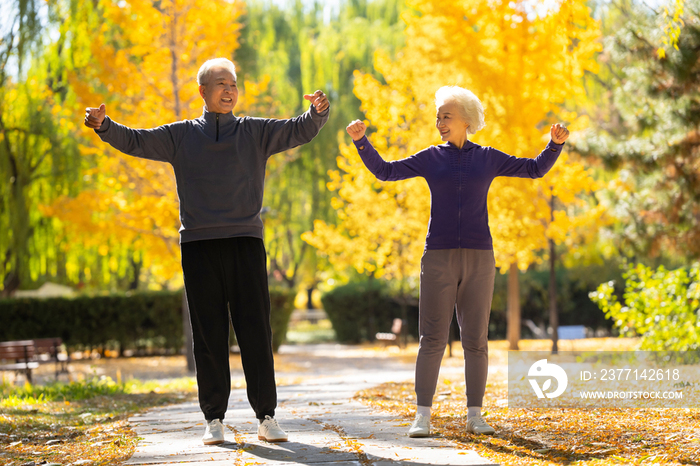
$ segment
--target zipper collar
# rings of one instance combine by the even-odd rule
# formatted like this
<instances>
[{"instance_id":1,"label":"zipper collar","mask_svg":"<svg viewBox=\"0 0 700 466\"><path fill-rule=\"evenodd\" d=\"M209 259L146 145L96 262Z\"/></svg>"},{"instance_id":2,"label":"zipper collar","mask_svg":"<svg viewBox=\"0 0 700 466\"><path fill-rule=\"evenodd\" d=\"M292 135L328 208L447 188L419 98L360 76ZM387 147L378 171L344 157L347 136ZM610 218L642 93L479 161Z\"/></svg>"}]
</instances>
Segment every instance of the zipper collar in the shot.
<instances>
[{"instance_id":1,"label":"zipper collar","mask_svg":"<svg viewBox=\"0 0 700 466\"><path fill-rule=\"evenodd\" d=\"M205 105L202 116L205 122L205 128L211 128L205 131L217 140L218 142L221 129L232 122L236 119L232 112L224 113L209 112Z\"/></svg>"}]
</instances>

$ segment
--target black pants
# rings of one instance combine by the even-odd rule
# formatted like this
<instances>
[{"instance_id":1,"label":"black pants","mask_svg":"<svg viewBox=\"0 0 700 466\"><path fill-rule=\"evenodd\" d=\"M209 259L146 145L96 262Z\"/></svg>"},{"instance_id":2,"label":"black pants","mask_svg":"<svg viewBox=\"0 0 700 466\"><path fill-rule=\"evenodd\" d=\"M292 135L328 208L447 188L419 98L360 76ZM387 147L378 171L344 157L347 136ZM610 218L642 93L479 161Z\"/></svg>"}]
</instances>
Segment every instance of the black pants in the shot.
<instances>
[{"instance_id":1,"label":"black pants","mask_svg":"<svg viewBox=\"0 0 700 466\"><path fill-rule=\"evenodd\" d=\"M265 248L261 239L249 237L228 238L181 243L183 272L193 334L194 352L200 406L207 421L224 418L227 409L231 386L229 360L229 313L238 342L247 386L248 399L259 420L268 415L273 416L277 403L270 321L270 302L267 278Z\"/></svg>"}]
</instances>

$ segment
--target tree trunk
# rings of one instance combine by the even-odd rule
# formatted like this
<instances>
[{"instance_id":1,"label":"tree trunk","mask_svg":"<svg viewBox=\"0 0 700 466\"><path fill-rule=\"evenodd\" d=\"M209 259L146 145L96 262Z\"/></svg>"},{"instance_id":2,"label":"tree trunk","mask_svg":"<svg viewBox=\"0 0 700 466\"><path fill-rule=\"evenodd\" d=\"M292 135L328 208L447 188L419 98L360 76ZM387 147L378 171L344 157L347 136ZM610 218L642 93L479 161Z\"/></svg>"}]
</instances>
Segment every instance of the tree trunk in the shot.
<instances>
[{"instance_id":1,"label":"tree trunk","mask_svg":"<svg viewBox=\"0 0 700 466\"><path fill-rule=\"evenodd\" d=\"M368 294L368 309L369 313L367 325L368 330L367 341L374 342L377 331L376 330L374 315L375 315L374 308L375 303L374 302L372 292L371 293L374 277L373 275L369 275L368 282L368 290L371 290Z\"/></svg>"},{"instance_id":2,"label":"tree trunk","mask_svg":"<svg viewBox=\"0 0 700 466\"><path fill-rule=\"evenodd\" d=\"M312 298L314 287L315 286L309 286L306 291L307 291L307 309L310 310L314 309L313 305Z\"/></svg>"},{"instance_id":3,"label":"tree trunk","mask_svg":"<svg viewBox=\"0 0 700 466\"><path fill-rule=\"evenodd\" d=\"M552 331L551 335L552 343L552 354L558 354L558 326L559 322L558 317L558 312L556 299L557 295L556 282L556 246L554 240L549 238L550 260L549 294L550 305L549 306L549 320ZM551 221L554 222L554 205L555 197L552 195L550 202Z\"/></svg>"},{"instance_id":4,"label":"tree trunk","mask_svg":"<svg viewBox=\"0 0 700 466\"><path fill-rule=\"evenodd\" d=\"M128 290L134 291L138 290L139 283L140 279L140 274L142 267L143 263L141 258L136 259L136 252L133 252L130 261L132 266L133 276L131 280L128 285Z\"/></svg>"},{"instance_id":5,"label":"tree trunk","mask_svg":"<svg viewBox=\"0 0 700 466\"><path fill-rule=\"evenodd\" d=\"M178 22L179 16L176 8L174 8L172 14L171 13L172 21L170 31L171 70L171 81L173 88L173 92L174 110L176 121L180 121L182 118L179 92L181 87L178 76L178 61L179 53L178 46L179 38L177 34Z\"/></svg>"},{"instance_id":6,"label":"tree trunk","mask_svg":"<svg viewBox=\"0 0 700 466\"><path fill-rule=\"evenodd\" d=\"M178 22L178 14L176 8L172 13L172 21L170 31L171 72L171 83L173 92L174 112L176 121L182 121L182 112L179 93L181 86L178 76L178 64L179 56L178 43L179 39L177 34ZM193 342L192 331L186 294L183 288L182 309L182 314L183 330L185 342L185 353L187 364L187 370L191 373L195 373L195 364L193 350Z\"/></svg>"},{"instance_id":7,"label":"tree trunk","mask_svg":"<svg viewBox=\"0 0 700 466\"><path fill-rule=\"evenodd\" d=\"M507 330L507 335L510 350L519 350L518 344L521 333L521 316L519 286L519 271L516 263L511 263L508 278L508 294L507 305L508 309Z\"/></svg>"},{"instance_id":8,"label":"tree trunk","mask_svg":"<svg viewBox=\"0 0 700 466\"><path fill-rule=\"evenodd\" d=\"M552 354L557 354L558 350L558 312L556 298L557 294L556 285L556 278L555 274L556 268L555 244L553 240L549 238L550 260L549 294L549 299L550 303L549 308L549 320L552 331L551 335L552 343Z\"/></svg>"},{"instance_id":9,"label":"tree trunk","mask_svg":"<svg viewBox=\"0 0 700 466\"><path fill-rule=\"evenodd\" d=\"M11 205L9 215L12 234L12 256L10 262L12 270L5 278L3 293L9 297L14 291L30 280L29 269L29 240L33 230L30 225L30 215L25 194L29 183L28 176L21 171L19 157L11 156L10 160L13 175L10 180L10 199Z\"/></svg>"}]
</instances>

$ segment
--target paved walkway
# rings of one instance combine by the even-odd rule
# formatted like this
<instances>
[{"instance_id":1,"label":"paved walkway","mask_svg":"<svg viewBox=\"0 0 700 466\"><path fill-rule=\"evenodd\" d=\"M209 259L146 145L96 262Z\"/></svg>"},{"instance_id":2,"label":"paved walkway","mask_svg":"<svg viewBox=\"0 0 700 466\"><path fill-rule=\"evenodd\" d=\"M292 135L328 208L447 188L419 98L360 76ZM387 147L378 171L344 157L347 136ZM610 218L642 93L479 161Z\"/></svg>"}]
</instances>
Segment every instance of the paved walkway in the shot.
<instances>
[{"instance_id":1,"label":"paved walkway","mask_svg":"<svg viewBox=\"0 0 700 466\"><path fill-rule=\"evenodd\" d=\"M155 409L130 419L130 423L142 439L128 465L152 465L174 463L182 465L234 465L238 466L262 464L279 465L347 466L420 465L495 465L475 452L457 448L453 443L441 438L411 439L406 434L410 424L404 419L377 411L352 399L357 392L390 381L399 382L413 379L413 365L387 359L376 360L365 358L363 365L354 357L343 358L334 353L336 371L332 375L306 374L300 384L278 387L279 406L275 414L281 426L289 435L289 442L273 444L257 439L257 422L247 400L244 389L232 390L226 420L226 443L207 447L200 442L205 424L197 403L187 403ZM308 353L311 359L318 355Z\"/></svg>"}]
</instances>

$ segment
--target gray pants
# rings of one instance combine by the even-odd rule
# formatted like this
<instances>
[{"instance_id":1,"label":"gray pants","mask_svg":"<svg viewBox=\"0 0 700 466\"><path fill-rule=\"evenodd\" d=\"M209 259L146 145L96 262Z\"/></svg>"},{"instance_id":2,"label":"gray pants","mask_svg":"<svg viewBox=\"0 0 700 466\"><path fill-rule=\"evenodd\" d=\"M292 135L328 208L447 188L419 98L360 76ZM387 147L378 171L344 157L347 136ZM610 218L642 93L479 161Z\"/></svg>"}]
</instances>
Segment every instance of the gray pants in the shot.
<instances>
[{"instance_id":1,"label":"gray pants","mask_svg":"<svg viewBox=\"0 0 700 466\"><path fill-rule=\"evenodd\" d=\"M455 249L425 250L421 264L419 315L419 325L420 341L416 365L415 386L418 406L431 406L439 374L440 365L447 345L449 330L456 303L457 316L464 353L467 406L482 406L488 370L488 325L493 295L495 274L495 263L493 250Z\"/></svg>"}]
</instances>

